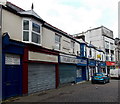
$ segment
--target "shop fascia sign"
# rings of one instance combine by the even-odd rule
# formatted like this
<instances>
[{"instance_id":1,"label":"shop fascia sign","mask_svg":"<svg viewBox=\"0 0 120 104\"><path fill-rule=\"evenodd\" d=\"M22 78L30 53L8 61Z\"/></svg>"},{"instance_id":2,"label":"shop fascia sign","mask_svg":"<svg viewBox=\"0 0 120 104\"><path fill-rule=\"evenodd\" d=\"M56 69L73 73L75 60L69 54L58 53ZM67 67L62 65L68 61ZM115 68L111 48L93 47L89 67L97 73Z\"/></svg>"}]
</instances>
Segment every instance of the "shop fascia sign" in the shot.
<instances>
[{"instance_id":1,"label":"shop fascia sign","mask_svg":"<svg viewBox=\"0 0 120 104\"><path fill-rule=\"evenodd\" d=\"M77 63L83 64L87 64L87 60L79 59L78 59L75 57L70 57L64 56L60 56L60 62L63 63L68 63L79 64Z\"/></svg>"},{"instance_id":2,"label":"shop fascia sign","mask_svg":"<svg viewBox=\"0 0 120 104\"><path fill-rule=\"evenodd\" d=\"M101 55L99 54L98 53L97 58L101 58Z\"/></svg>"},{"instance_id":3,"label":"shop fascia sign","mask_svg":"<svg viewBox=\"0 0 120 104\"><path fill-rule=\"evenodd\" d=\"M108 66L114 66L115 64L115 62L111 62L107 61L106 64Z\"/></svg>"}]
</instances>

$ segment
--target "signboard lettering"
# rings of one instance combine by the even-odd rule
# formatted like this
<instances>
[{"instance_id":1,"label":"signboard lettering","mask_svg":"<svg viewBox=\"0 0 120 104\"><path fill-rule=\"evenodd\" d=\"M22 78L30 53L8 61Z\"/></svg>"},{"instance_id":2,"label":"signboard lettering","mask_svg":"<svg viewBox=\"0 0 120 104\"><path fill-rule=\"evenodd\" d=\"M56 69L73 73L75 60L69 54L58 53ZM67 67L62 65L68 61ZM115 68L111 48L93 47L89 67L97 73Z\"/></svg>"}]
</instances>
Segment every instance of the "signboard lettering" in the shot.
<instances>
[{"instance_id":1,"label":"signboard lettering","mask_svg":"<svg viewBox=\"0 0 120 104\"><path fill-rule=\"evenodd\" d=\"M87 64L87 60L82 59L78 59L74 57L61 56L60 57L60 62L63 63L68 63L79 64L77 63L83 64Z\"/></svg>"},{"instance_id":2,"label":"signboard lettering","mask_svg":"<svg viewBox=\"0 0 120 104\"><path fill-rule=\"evenodd\" d=\"M5 57L5 64L8 65L20 65L20 56L18 55L10 54L6 54Z\"/></svg>"}]
</instances>

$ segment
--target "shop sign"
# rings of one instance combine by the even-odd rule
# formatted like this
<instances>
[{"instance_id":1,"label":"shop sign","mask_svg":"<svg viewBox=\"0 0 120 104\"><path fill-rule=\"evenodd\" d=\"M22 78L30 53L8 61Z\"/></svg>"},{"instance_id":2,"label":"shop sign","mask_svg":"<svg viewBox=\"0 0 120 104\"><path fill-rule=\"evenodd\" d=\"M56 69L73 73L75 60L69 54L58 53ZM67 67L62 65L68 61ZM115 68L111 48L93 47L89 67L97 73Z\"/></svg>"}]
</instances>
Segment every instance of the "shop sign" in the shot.
<instances>
[{"instance_id":1,"label":"shop sign","mask_svg":"<svg viewBox=\"0 0 120 104\"><path fill-rule=\"evenodd\" d=\"M6 54L5 57L5 64L8 65L20 65L20 56L18 55L10 54Z\"/></svg>"},{"instance_id":2,"label":"shop sign","mask_svg":"<svg viewBox=\"0 0 120 104\"><path fill-rule=\"evenodd\" d=\"M115 62L111 62L107 61L106 64L108 66L115 66Z\"/></svg>"},{"instance_id":3,"label":"shop sign","mask_svg":"<svg viewBox=\"0 0 120 104\"><path fill-rule=\"evenodd\" d=\"M87 65L87 60L79 59L78 59L74 57L62 56L60 56L60 62L63 63L68 63L79 64L83 65L81 64Z\"/></svg>"},{"instance_id":4,"label":"shop sign","mask_svg":"<svg viewBox=\"0 0 120 104\"><path fill-rule=\"evenodd\" d=\"M88 62L89 66L96 66L96 64L94 60L89 60Z\"/></svg>"},{"instance_id":5,"label":"shop sign","mask_svg":"<svg viewBox=\"0 0 120 104\"><path fill-rule=\"evenodd\" d=\"M78 64L83 65L87 65L87 60L81 59L77 59L77 64L80 65Z\"/></svg>"},{"instance_id":6,"label":"shop sign","mask_svg":"<svg viewBox=\"0 0 120 104\"><path fill-rule=\"evenodd\" d=\"M98 53L97 58L101 58L101 55L99 54Z\"/></svg>"},{"instance_id":7,"label":"shop sign","mask_svg":"<svg viewBox=\"0 0 120 104\"><path fill-rule=\"evenodd\" d=\"M58 62L58 56L48 54L36 52L29 51L29 60L38 61L52 62Z\"/></svg>"},{"instance_id":8,"label":"shop sign","mask_svg":"<svg viewBox=\"0 0 120 104\"><path fill-rule=\"evenodd\" d=\"M60 62L65 63L71 63L76 64L77 63L77 59L72 57L62 56L60 56Z\"/></svg>"},{"instance_id":9,"label":"shop sign","mask_svg":"<svg viewBox=\"0 0 120 104\"><path fill-rule=\"evenodd\" d=\"M102 62L101 61L100 66L101 66L105 67L106 65L106 63Z\"/></svg>"}]
</instances>

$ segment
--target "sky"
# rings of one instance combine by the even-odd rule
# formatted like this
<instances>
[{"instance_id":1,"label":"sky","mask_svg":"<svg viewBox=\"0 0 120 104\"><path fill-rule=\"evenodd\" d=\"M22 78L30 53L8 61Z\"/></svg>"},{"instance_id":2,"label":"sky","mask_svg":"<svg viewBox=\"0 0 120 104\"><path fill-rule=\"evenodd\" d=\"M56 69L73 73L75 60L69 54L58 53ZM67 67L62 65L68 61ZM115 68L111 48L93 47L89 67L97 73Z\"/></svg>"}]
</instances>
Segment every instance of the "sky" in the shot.
<instances>
[{"instance_id":1,"label":"sky","mask_svg":"<svg viewBox=\"0 0 120 104\"><path fill-rule=\"evenodd\" d=\"M82 33L80 32L86 31L91 28L95 28L100 26L104 26L113 31L114 38L118 37L118 1L120 0L7 0L10 2L24 9L25 10L30 10L31 8L32 2L34 5L34 11L44 20L54 26L62 30L67 33L72 35L73 34Z\"/></svg>"}]
</instances>

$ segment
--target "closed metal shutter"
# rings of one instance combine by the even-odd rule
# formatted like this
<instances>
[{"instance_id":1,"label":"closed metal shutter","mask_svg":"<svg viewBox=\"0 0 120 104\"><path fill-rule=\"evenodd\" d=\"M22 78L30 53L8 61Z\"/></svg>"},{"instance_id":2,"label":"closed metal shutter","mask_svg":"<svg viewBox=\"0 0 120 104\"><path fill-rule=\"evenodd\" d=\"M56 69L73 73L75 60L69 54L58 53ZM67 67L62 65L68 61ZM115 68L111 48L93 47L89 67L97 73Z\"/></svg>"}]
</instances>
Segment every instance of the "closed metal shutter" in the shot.
<instances>
[{"instance_id":1,"label":"closed metal shutter","mask_svg":"<svg viewBox=\"0 0 120 104\"><path fill-rule=\"evenodd\" d=\"M75 65L71 65L61 64L59 66L59 72L60 80L60 84L62 84L72 82L76 80L76 66Z\"/></svg>"},{"instance_id":2,"label":"closed metal shutter","mask_svg":"<svg viewBox=\"0 0 120 104\"><path fill-rule=\"evenodd\" d=\"M50 89L55 88L55 65L49 64L38 64L32 63L28 65L28 92L29 94L32 93L39 91Z\"/></svg>"}]
</instances>

